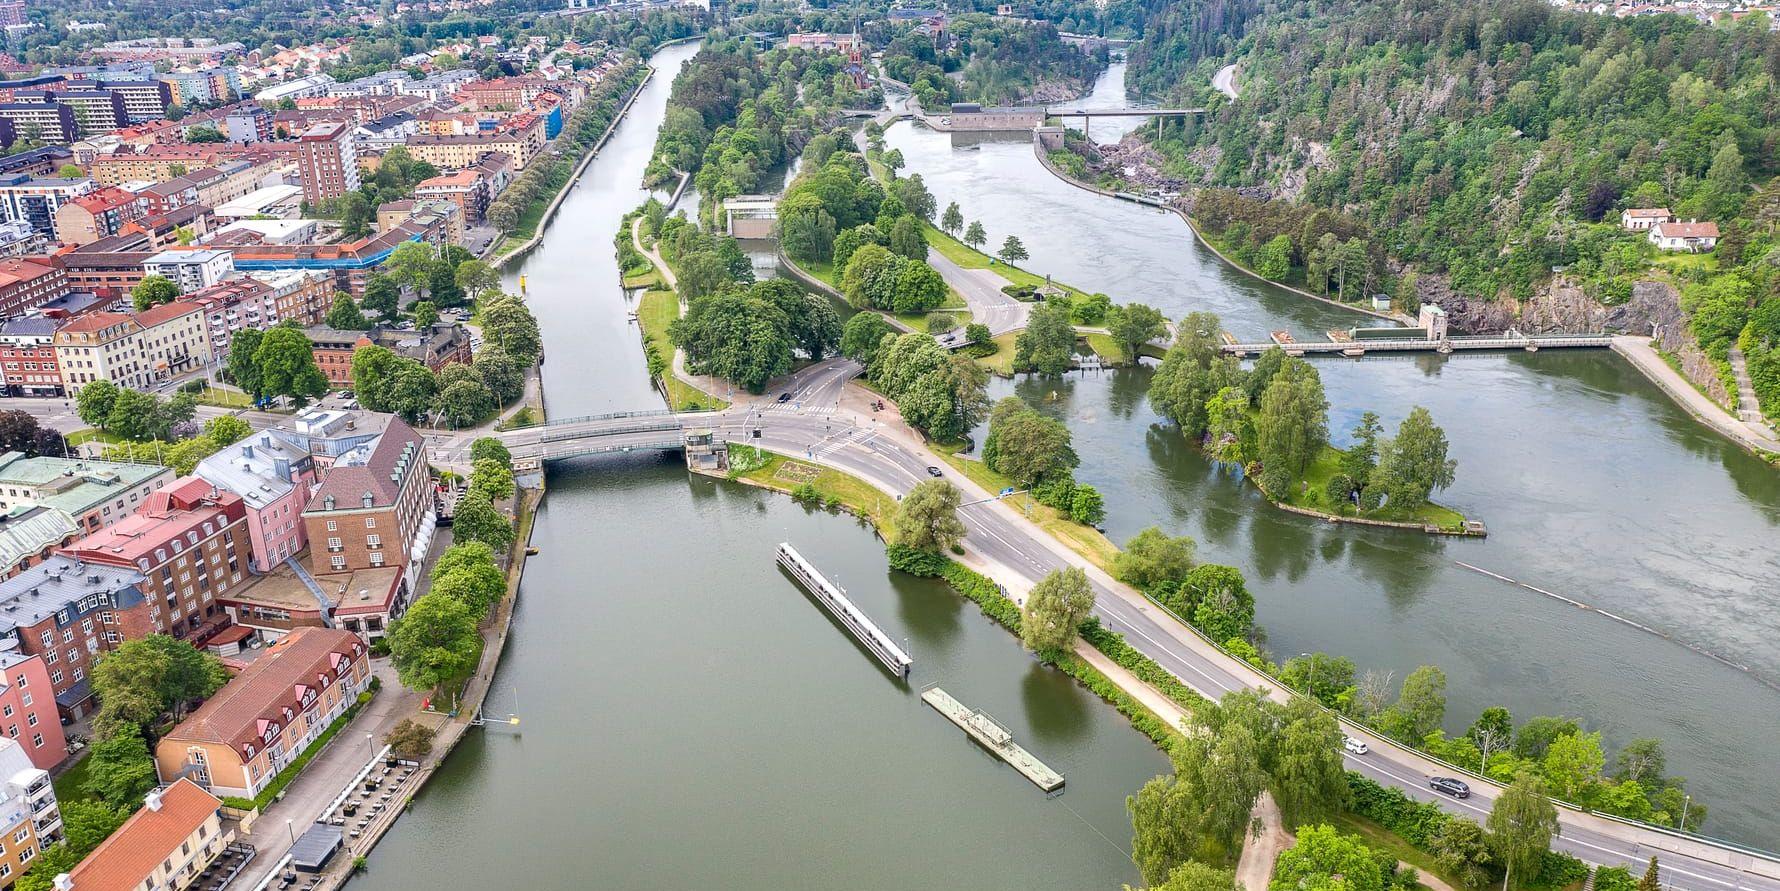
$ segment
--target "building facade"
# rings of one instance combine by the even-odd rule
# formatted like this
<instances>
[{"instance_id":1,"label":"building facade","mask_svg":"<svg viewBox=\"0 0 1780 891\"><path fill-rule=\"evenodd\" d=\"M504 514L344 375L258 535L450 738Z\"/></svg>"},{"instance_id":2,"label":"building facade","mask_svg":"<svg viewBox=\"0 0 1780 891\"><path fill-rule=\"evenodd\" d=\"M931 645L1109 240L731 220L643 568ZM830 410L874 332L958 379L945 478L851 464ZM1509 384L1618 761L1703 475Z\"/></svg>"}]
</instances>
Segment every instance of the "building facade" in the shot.
<instances>
[{"instance_id":1,"label":"building facade","mask_svg":"<svg viewBox=\"0 0 1780 891\"><path fill-rule=\"evenodd\" d=\"M141 891L148 888L181 891L198 883L200 874L234 841L234 832L223 825L219 813L222 801L190 781L181 780L147 794L145 805L68 873L55 876L55 891Z\"/></svg>"}]
</instances>

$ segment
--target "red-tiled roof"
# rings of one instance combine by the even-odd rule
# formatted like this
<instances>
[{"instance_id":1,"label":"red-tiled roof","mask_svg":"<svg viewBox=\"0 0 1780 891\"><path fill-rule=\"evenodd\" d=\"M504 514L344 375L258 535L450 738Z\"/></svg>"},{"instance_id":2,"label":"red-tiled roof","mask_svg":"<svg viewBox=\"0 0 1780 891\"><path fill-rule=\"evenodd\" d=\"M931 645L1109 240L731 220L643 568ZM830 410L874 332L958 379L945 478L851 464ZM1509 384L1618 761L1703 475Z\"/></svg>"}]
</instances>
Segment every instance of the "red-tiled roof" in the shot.
<instances>
[{"instance_id":1,"label":"red-tiled roof","mask_svg":"<svg viewBox=\"0 0 1780 891\"><path fill-rule=\"evenodd\" d=\"M1706 222L1668 222L1658 223L1653 229L1662 237L1700 238L1717 238L1720 234L1715 222Z\"/></svg>"},{"instance_id":2,"label":"red-tiled roof","mask_svg":"<svg viewBox=\"0 0 1780 891\"><path fill-rule=\"evenodd\" d=\"M0 261L0 287L7 287L18 283L31 281L56 272L56 268L48 264L36 262L25 258L11 258Z\"/></svg>"},{"instance_id":3,"label":"red-tiled roof","mask_svg":"<svg viewBox=\"0 0 1780 891\"><path fill-rule=\"evenodd\" d=\"M145 328L154 327L185 315L203 311L197 305L180 301L174 301L169 303L158 305L142 312L134 314L136 321Z\"/></svg>"},{"instance_id":4,"label":"red-tiled roof","mask_svg":"<svg viewBox=\"0 0 1780 891\"><path fill-rule=\"evenodd\" d=\"M217 488L195 475L149 495L137 512L68 545L62 552L68 556L112 565L135 566L138 559L147 558L153 567L194 546L187 533L197 533L199 542L246 515L241 496ZM203 530L204 523L212 524L209 533ZM162 554L155 556L156 549L162 549Z\"/></svg>"},{"instance_id":5,"label":"red-tiled roof","mask_svg":"<svg viewBox=\"0 0 1780 891\"><path fill-rule=\"evenodd\" d=\"M364 497L369 492L372 507L388 507L395 503L400 493L400 481L391 479L407 454L406 473L427 473L424 441L415 430L399 419L392 419L363 464L342 466L339 462L327 470L317 491L312 494L307 512L327 512L328 499L332 497L334 510L356 510L365 508Z\"/></svg>"},{"instance_id":6,"label":"red-tiled roof","mask_svg":"<svg viewBox=\"0 0 1780 891\"><path fill-rule=\"evenodd\" d=\"M64 333L75 333L100 331L116 325L131 321L131 315L124 313L105 311L84 314L71 321L60 330Z\"/></svg>"},{"instance_id":7,"label":"red-tiled roof","mask_svg":"<svg viewBox=\"0 0 1780 891\"><path fill-rule=\"evenodd\" d=\"M319 627L298 628L268 648L170 733L162 744L182 745L192 741L228 744L246 759L245 748L250 743L263 750L269 729L274 736L289 724L285 710L299 715L324 687L337 682L351 663L364 656L364 645L355 634L339 629Z\"/></svg>"},{"instance_id":8,"label":"red-tiled roof","mask_svg":"<svg viewBox=\"0 0 1780 891\"><path fill-rule=\"evenodd\" d=\"M72 870L73 887L79 891L130 891L143 883L161 862L167 859L211 817L221 805L220 800L189 780L182 778L162 792L158 809L142 808Z\"/></svg>"}]
</instances>

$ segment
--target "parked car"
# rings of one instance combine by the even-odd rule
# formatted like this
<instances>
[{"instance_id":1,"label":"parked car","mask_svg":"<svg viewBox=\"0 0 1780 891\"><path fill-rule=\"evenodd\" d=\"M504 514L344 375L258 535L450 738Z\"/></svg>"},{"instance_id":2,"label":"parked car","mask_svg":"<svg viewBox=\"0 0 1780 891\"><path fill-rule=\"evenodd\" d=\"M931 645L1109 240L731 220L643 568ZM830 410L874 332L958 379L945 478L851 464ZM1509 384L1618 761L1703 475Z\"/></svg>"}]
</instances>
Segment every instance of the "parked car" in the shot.
<instances>
[{"instance_id":1,"label":"parked car","mask_svg":"<svg viewBox=\"0 0 1780 891\"><path fill-rule=\"evenodd\" d=\"M1369 753L1369 747L1364 741L1348 736L1344 736L1344 741L1343 745L1346 751L1358 755L1363 755Z\"/></svg>"},{"instance_id":2,"label":"parked car","mask_svg":"<svg viewBox=\"0 0 1780 891\"><path fill-rule=\"evenodd\" d=\"M1459 779L1447 777L1431 777L1429 781L1430 789L1461 799L1468 798L1470 794L1468 784Z\"/></svg>"}]
</instances>

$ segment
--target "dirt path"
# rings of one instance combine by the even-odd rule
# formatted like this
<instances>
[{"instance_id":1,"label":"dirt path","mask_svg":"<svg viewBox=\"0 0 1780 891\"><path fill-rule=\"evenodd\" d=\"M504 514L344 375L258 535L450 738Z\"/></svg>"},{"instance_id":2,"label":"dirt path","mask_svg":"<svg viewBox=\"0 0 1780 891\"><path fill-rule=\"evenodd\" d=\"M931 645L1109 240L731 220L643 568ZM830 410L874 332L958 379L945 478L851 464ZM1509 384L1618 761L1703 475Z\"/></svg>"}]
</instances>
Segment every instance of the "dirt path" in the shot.
<instances>
[{"instance_id":1,"label":"dirt path","mask_svg":"<svg viewBox=\"0 0 1780 891\"><path fill-rule=\"evenodd\" d=\"M1251 817L1261 823L1259 835L1252 834L1246 839L1236 871L1237 882L1247 891L1267 891L1279 852L1294 844L1294 837L1283 828L1281 814L1270 793L1263 792L1256 804Z\"/></svg>"}]
</instances>

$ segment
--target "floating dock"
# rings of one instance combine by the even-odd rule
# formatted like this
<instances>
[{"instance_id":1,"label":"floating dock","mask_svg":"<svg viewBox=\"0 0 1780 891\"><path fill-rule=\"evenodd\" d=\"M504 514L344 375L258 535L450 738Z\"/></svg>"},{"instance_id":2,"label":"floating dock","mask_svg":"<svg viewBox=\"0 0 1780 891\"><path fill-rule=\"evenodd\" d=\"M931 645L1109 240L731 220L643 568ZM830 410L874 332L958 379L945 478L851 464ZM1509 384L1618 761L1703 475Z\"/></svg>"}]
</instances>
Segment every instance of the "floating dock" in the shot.
<instances>
[{"instance_id":1,"label":"floating dock","mask_svg":"<svg viewBox=\"0 0 1780 891\"><path fill-rule=\"evenodd\" d=\"M969 708L938 687L930 687L922 692L922 699L962 729L972 738L1006 762L1044 791L1050 792L1062 787L1065 781L1062 775L1052 770L1013 741L1011 731L982 711Z\"/></svg>"},{"instance_id":2,"label":"floating dock","mask_svg":"<svg viewBox=\"0 0 1780 891\"><path fill-rule=\"evenodd\" d=\"M827 579L786 542L777 547L777 561L795 577L817 601L821 604L894 674L906 680L912 667L912 658L849 599L842 588Z\"/></svg>"}]
</instances>

